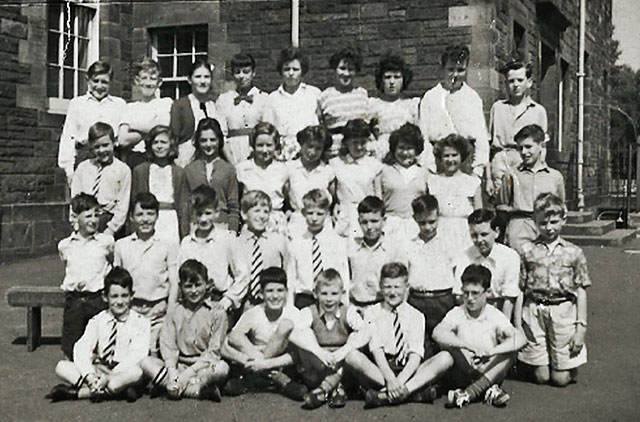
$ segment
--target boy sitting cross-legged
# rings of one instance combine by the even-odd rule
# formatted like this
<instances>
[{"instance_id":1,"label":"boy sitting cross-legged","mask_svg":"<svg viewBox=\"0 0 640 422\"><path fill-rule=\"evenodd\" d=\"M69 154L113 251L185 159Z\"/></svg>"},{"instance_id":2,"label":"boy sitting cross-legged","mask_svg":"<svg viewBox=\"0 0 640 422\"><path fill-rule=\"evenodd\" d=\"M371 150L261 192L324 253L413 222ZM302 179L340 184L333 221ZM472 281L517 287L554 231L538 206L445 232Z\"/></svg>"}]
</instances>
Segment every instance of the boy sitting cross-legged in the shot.
<instances>
[{"instance_id":1,"label":"boy sitting cross-legged","mask_svg":"<svg viewBox=\"0 0 640 422\"><path fill-rule=\"evenodd\" d=\"M463 385L464 389L451 390L448 394L448 406L461 407L484 396L485 403L498 407L504 407L510 396L499 387L515 357L515 353L525 345L526 341L524 335L512 325L507 317L499 310L486 302L491 285L491 270L481 265L471 264L462 273L462 288L464 304L451 310L434 330L433 337L453 358L454 370L450 380L458 386Z\"/></svg>"},{"instance_id":2,"label":"boy sitting cross-legged","mask_svg":"<svg viewBox=\"0 0 640 422\"><path fill-rule=\"evenodd\" d=\"M160 350L162 358L149 357L140 364L146 376L152 379L152 396L157 395L160 389L165 389L168 398L178 400L184 397L220 402L220 393L217 386L226 379L230 368L220 357L221 344L228 327L227 316L221 305L207 297L210 286L206 268L202 263L192 259L184 262L179 269L179 283L182 299L167 315L160 333Z\"/></svg>"},{"instance_id":3,"label":"boy sitting cross-legged","mask_svg":"<svg viewBox=\"0 0 640 422\"><path fill-rule=\"evenodd\" d=\"M149 353L150 333L150 324L148 320L131 309L131 302L133 295L133 282L129 273L121 267L115 267L105 276L103 297L109 307L91 319L87 325L84 334L75 344L73 352L73 361L64 360L59 362L55 369L56 375L67 383L56 385L49 394L52 401L89 398L93 401L100 401L105 398L113 397L124 391L127 401L134 401L138 398L134 386L143 379L139 363Z\"/></svg>"},{"instance_id":4,"label":"boy sitting cross-legged","mask_svg":"<svg viewBox=\"0 0 640 422\"><path fill-rule=\"evenodd\" d=\"M227 395L234 396L242 394L250 387L275 387L284 395L300 402L307 391L306 387L293 381L281 369L294 365L293 357L289 350L289 339L294 329L294 323L300 319L300 312L291 305L287 304L287 276L281 268L270 267L260 272L260 283L263 302L245 311L223 343L222 354L240 373L229 380L224 390Z\"/></svg>"},{"instance_id":5,"label":"boy sitting cross-legged","mask_svg":"<svg viewBox=\"0 0 640 422\"><path fill-rule=\"evenodd\" d=\"M408 401L423 402L432 402L436 396L435 387L426 387L443 374L452 364L451 356L446 352L440 352L421 363L424 353L425 318L422 313L407 303L405 298L408 288L408 272L406 266L400 263L387 263L382 267L380 285L383 301L366 309L364 315L371 336L369 346L373 360L360 351L352 351L346 358L347 365L354 370L363 385L369 388L365 395L365 409Z\"/></svg>"}]
</instances>

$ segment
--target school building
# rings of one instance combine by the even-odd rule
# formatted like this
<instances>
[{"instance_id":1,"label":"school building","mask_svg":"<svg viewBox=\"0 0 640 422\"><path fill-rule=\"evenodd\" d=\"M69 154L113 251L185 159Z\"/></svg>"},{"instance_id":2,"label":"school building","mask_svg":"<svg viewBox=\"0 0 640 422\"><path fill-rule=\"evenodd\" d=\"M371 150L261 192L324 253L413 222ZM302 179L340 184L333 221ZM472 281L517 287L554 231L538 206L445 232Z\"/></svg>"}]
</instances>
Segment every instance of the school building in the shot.
<instances>
[{"instance_id":1,"label":"school building","mask_svg":"<svg viewBox=\"0 0 640 422\"><path fill-rule=\"evenodd\" d=\"M292 30L299 32L299 44L311 57L311 69L305 80L324 89L331 81L332 73L328 68L328 55L348 42L360 46L365 60L359 83L375 94L374 69L380 55L389 50L401 53L414 69L414 79L407 93L419 97L438 82L440 54L448 43L466 43L471 49L468 83L483 96L486 113L503 90L498 68L515 53L534 63L534 99L547 108L551 141L547 160L565 175L570 208L576 205L577 70L578 58L579 0L242 0L192 1L134 0L113 2L105 0L16 0L0 5L0 193L1 215L0 260L55 251L57 241L68 234L64 176L56 165L59 137L69 99L85 92L84 71L96 59L108 60L116 71L111 93L129 100L137 98L131 87L130 63L136 58L148 54L158 60L164 72L163 95L177 97L189 92L185 74L195 57L206 56L216 65L216 91L225 90L226 63L234 53L245 50L257 58L257 85L268 91L275 89L280 79L274 68L278 50L291 44ZM608 70L612 64L611 0L587 0L586 41L584 190L587 206L597 205L609 194L610 179ZM292 8L300 19L292 26Z\"/></svg>"}]
</instances>

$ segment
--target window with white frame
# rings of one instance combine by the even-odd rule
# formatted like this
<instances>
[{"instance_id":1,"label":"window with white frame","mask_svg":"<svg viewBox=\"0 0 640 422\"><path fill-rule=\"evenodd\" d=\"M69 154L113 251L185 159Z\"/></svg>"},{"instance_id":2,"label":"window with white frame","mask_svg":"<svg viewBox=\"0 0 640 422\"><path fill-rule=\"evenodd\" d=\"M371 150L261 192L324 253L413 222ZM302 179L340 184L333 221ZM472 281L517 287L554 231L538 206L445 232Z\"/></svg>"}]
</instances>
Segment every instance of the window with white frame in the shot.
<instances>
[{"instance_id":1,"label":"window with white frame","mask_svg":"<svg viewBox=\"0 0 640 422\"><path fill-rule=\"evenodd\" d=\"M98 59L98 9L99 5L97 1L92 2L81 0L65 0L61 1L48 1L47 20L47 93L51 108L86 92L86 70L89 65Z\"/></svg>"},{"instance_id":2,"label":"window with white frame","mask_svg":"<svg viewBox=\"0 0 640 422\"><path fill-rule=\"evenodd\" d=\"M160 28L150 30L152 42L152 56L159 64L162 71L163 83L161 87L161 97L170 97L176 99L191 92L187 79L193 62L197 59L207 59L208 51L208 30L207 25L189 26Z\"/></svg>"}]
</instances>

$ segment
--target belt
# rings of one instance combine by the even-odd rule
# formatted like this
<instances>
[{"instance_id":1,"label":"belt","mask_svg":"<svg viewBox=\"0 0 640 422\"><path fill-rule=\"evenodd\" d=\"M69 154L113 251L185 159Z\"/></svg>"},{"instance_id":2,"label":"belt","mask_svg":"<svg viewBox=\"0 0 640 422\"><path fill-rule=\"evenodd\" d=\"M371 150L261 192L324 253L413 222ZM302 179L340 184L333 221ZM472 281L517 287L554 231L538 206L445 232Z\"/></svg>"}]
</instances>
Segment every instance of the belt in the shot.
<instances>
[{"instance_id":1,"label":"belt","mask_svg":"<svg viewBox=\"0 0 640 422\"><path fill-rule=\"evenodd\" d=\"M570 295L541 295L531 292L526 295L526 299L533 301L534 303L547 306L552 305L557 305L561 304L565 302L575 302L575 297Z\"/></svg>"},{"instance_id":2,"label":"belt","mask_svg":"<svg viewBox=\"0 0 640 422\"><path fill-rule=\"evenodd\" d=\"M162 210L175 210L174 203L159 202L159 209Z\"/></svg>"},{"instance_id":3,"label":"belt","mask_svg":"<svg viewBox=\"0 0 640 422\"><path fill-rule=\"evenodd\" d=\"M327 131L332 135L342 134L343 132L344 127L341 126L341 127L328 128Z\"/></svg>"},{"instance_id":4,"label":"belt","mask_svg":"<svg viewBox=\"0 0 640 422\"><path fill-rule=\"evenodd\" d=\"M509 212L510 217L513 218L528 219L532 219L533 217L533 212L517 210Z\"/></svg>"},{"instance_id":5,"label":"belt","mask_svg":"<svg viewBox=\"0 0 640 422\"><path fill-rule=\"evenodd\" d=\"M228 132L228 137L243 136L249 136L253 132L253 128L242 128L238 129L230 129Z\"/></svg>"},{"instance_id":6,"label":"belt","mask_svg":"<svg viewBox=\"0 0 640 422\"><path fill-rule=\"evenodd\" d=\"M412 288L410 288L410 295L413 295L417 297L439 297L449 295L452 293L452 288L436 290L420 290Z\"/></svg>"},{"instance_id":7,"label":"belt","mask_svg":"<svg viewBox=\"0 0 640 422\"><path fill-rule=\"evenodd\" d=\"M380 302L382 300L374 299L376 300L366 301L361 301L357 300L352 297L350 299L351 304L352 304L359 307L364 307L374 305Z\"/></svg>"}]
</instances>

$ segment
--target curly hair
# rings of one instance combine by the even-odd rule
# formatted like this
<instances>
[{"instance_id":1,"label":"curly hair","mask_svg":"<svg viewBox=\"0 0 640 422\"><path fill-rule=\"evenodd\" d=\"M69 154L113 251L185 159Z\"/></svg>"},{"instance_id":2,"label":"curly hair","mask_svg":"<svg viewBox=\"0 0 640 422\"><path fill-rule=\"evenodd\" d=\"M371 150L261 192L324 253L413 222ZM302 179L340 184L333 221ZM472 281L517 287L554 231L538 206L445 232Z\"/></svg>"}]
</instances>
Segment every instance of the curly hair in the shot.
<instances>
[{"instance_id":1,"label":"curly hair","mask_svg":"<svg viewBox=\"0 0 640 422\"><path fill-rule=\"evenodd\" d=\"M442 160L443 153L445 147L449 147L454 149L459 152L461 161L461 163L465 161L471 152L471 145L470 140L464 137L457 134L451 134L437 142L434 146L433 154L438 161Z\"/></svg>"},{"instance_id":2,"label":"curly hair","mask_svg":"<svg viewBox=\"0 0 640 422\"><path fill-rule=\"evenodd\" d=\"M358 48L352 46L348 46L341 49L335 53L329 58L329 62L330 68L335 70L338 66L341 60L345 60L345 62L352 64L357 72L360 72L362 64L363 59L361 54Z\"/></svg>"},{"instance_id":3,"label":"curly hair","mask_svg":"<svg viewBox=\"0 0 640 422\"><path fill-rule=\"evenodd\" d=\"M381 93L382 91L382 85L385 72L401 72L403 79L403 83L402 90L407 89L413 77L413 73L409 66L401 56L389 53L382 57L375 71L375 78L376 86Z\"/></svg>"}]
</instances>

